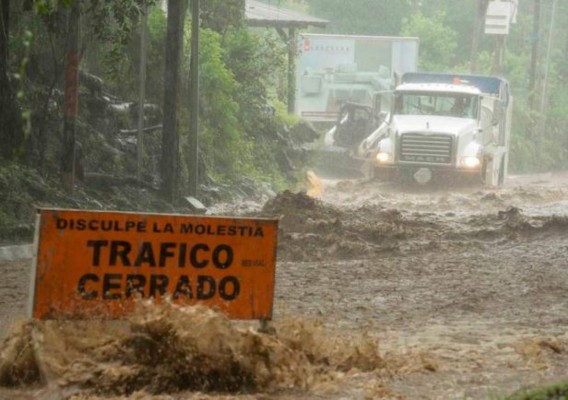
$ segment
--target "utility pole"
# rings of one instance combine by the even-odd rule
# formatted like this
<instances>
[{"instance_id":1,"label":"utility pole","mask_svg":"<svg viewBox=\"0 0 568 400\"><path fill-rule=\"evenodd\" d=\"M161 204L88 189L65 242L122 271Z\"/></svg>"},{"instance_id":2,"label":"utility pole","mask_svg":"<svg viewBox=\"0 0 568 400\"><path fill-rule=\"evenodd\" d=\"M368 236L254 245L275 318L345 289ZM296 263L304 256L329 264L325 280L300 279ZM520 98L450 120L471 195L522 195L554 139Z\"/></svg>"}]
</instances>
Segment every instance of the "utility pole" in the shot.
<instances>
[{"instance_id":1,"label":"utility pole","mask_svg":"<svg viewBox=\"0 0 568 400\"><path fill-rule=\"evenodd\" d=\"M144 114L145 94L146 82L147 60L147 32L148 10L147 2L144 1L141 25L140 48L139 80L138 112L137 127L138 132L137 135L137 179L142 180L144 148L144 140L143 136L144 122Z\"/></svg>"},{"instance_id":2,"label":"utility pole","mask_svg":"<svg viewBox=\"0 0 568 400\"><path fill-rule=\"evenodd\" d=\"M503 67L505 54L505 50L506 46L505 47L506 35L496 35L496 44L494 57L492 71L492 75L501 75L503 72Z\"/></svg>"},{"instance_id":3,"label":"utility pole","mask_svg":"<svg viewBox=\"0 0 568 400\"><path fill-rule=\"evenodd\" d=\"M296 92L296 66L297 40L296 31L294 27L290 27L288 35L288 100L288 114L294 114L295 110Z\"/></svg>"},{"instance_id":4,"label":"utility pole","mask_svg":"<svg viewBox=\"0 0 568 400\"><path fill-rule=\"evenodd\" d=\"M197 191L199 182L198 159L199 154L198 149L199 115L199 56L199 45L200 5L199 0L191 0L192 24L191 47L190 72L190 129L188 137L189 153L188 157L189 181L189 196L197 197Z\"/></svg>"},{"instance_id":5,"label":"utility pole","mask_svg":"<svg viewBox=\"0 0 568 400\"><path fill-rule=\"evenodd\" d=\"M534 110L534 106L536 90L536 77L538 61L540 54L540 22L541 0L534 0L533 21L532 46L531 57L531 62L529 76L529 88L528 90L529 106L530 111Z\"/></svg>"},{"instance_id":6,"label":"utility pole","mask_svg":"<svg viewBox=\"0 0 568 400\"><path fill-rule=\"evenodd\" d=\"M62 182L64 187L67 191L72 192L74 188L75 178L75 144L76 122L78 114L79 65L79 46L80 8L79 1L75 1L70 4L68 16L68 26L66 50L66 58L64 74L64 95L65 97L63 139L62 174Z\"/></svg>"},{"instance_id":7,"label":"utility pole","mask_svg":"<svg viewBox=\"0 0 568 400\"><path fill-rule=\"evenodd\" d=\"M506 38L509 33L510 25L516 23L516 19L518 3L518 0L491 0L487 6L485 20L485 34L496 35L495 42L495 50L492 69L493 75L501 75L503 72L503 68L505 56L506 42Z\"/></svg>"},{"instance_id":8,"label":"utility pole","mask_svg":"<svg viewBox=\"0 0 568 400\"><path fill-rule=\"evenodd\" d=\"M548 97L548 81L550 61L551 46L552 44L554 29L557 0L553 0L550 21L550 25L548 34L544 76L542 84L542 90L540 107L539 126L537 138L537 158L541 159L542 151L542 140L545 136L546 124L546 113Z\"/></svg>"},{"instance_id":9,"label":"utility pole","mask_svg":"<svg viewBox=\"0 0 568 400\"><path fill-rule=\"evenodd\" d=\"M177 200L179 193L179 138L181 85L181 76L180 72L183 49L183 35L184 19L187 7L187 0L168 0L167 33L165 55L164 106L161 167L162 193L166 200L173 203Z\"/></svg>"},{"instance_id":10,"label":"utility pole","mask_svg":"<svg viewBox=\"0 0 568 400\"><path fill-rule=\"evenodd\" d=\"M477 8L477 12L475 21L472 39L470 57L470 72L473 73L477 72L477 65L479 44L483 30L483 27L485 22L485 18L489 2L489 0L478 0Z\"/></svg>"}]
</instances>

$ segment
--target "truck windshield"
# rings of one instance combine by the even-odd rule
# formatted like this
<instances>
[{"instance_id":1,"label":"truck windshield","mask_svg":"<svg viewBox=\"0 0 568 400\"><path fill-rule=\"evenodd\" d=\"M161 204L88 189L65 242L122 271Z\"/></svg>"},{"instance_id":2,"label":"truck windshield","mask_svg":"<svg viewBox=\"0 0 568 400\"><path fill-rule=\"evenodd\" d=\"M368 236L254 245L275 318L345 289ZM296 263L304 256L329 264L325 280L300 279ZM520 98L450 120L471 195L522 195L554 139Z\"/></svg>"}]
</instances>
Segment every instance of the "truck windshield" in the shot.
<instances>
[{"instance_id":1,"label":"truck windshield","mask_svg":"<svg viewBox=\"0 0 568 400\"><path fill-rule=\"evenodd\" d=\"M431 115L452 116L462 118L471 118L476 119L478 114L478 97L474 95L457 93L447 94L449 93L425 93L398 93L395 98L395 103L394 114L405 115Z\"/></svg>"}]
</instances>

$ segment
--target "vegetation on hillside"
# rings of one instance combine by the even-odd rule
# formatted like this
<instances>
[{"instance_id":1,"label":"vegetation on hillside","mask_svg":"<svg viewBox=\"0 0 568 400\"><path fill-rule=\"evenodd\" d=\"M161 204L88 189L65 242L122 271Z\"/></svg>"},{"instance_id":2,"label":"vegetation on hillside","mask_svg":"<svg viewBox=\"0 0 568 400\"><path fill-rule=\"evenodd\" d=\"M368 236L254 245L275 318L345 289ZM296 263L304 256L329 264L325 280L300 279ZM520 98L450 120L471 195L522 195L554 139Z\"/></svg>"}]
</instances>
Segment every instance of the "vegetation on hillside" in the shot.
<instances>
[{"instance_id":1,"label":"vegetation on hillside","mask_svg":"<svg viewBox=\"0 0 568 400\"><path fill-rule=\"evenodd\" d=\"M29 234L35 206L56 205L94 208L172 210L160 200L161 137L164 102L165 52L168 23L165 12L157 0L33 0L20 1L1 0L2 34L0 38L0 137L0 186L4 195L0 201L0 240L23 223L25 234ZM204 203L252 193L260 187L263 192L296 186L308 157L300 145L315 138L313 129L286 113L286 46L276 32L268 29L250 30L244 22L244 0L212 0L202 3L200 23L200 81L199 172L200 178L199 197ZM65 74L71 32L70 24L71 6L80 4L79 107L75 136L75 169L77 177L74 194L65 193L61 180L65 138L64 119L66 115ZM192 20L188 12L183 33L183 55L181 68L179 150L180 195L187 196L188 159L190 48ZM136 148L141 28L142 14L148 9L148 51L145 111L144 154L140 175L137 169ZM115 204L116 197L125 190L125 183L134 189L124 194L125 202ZM105 182L108 196L100 185Z\"/></svg>"}]
</instances>

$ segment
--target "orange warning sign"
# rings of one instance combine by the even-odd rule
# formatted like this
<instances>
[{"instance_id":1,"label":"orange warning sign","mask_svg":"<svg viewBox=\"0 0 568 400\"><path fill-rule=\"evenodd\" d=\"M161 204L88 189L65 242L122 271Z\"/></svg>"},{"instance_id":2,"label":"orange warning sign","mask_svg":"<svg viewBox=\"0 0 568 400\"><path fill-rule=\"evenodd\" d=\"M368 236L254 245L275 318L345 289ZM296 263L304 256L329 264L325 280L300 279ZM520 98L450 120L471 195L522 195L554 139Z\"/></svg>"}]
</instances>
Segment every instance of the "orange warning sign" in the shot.
<instances>
[{"instance_id":1,"label":"orange warning sign","mask_svg":"<svg viewBox=\"0 0 568 400\"><path fill-rule=\"evenodd\" d=\"M272 315L277 239L277 220L210 217L65 210L41 210L39 215L37 256L31 306L33 317L38 319L106 317L118 318L131 310L136 297L161 299L169 295L173 302L191 305L198 304L218 308L233 319L270 319Z\"/></svg>"}]
</instances>

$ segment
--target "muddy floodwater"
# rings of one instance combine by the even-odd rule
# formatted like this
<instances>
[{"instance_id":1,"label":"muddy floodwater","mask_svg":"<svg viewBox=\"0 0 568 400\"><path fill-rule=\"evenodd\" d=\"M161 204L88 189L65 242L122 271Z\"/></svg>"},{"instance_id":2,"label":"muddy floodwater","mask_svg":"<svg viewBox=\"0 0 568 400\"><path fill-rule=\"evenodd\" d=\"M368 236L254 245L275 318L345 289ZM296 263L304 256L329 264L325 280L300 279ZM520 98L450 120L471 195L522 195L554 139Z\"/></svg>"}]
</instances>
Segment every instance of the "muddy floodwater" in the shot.
<instances>
[{"instance_id":1,"label":"muddy floodwater","mask_svg":"<svg viewBox=\"0 0 568 400\"><path fill-rule=\"evenodd\" d=\"M366 180L324 180L324 192L317 201L303 194L283 193L263 204L240 204L218 209L227 214L280 217L274 324L259 331L259 324L233 323L213 311L143 303L129 321L102 324L97 322L33 323L25 320L28 293L30 260L0 264L0 335L3 341L0 363L0 399L379 399L498 399L517 390L568 379L568 177L567 173L511 177L504 188L462 187L406 187Z\"/></svg>"}]
</instances>

